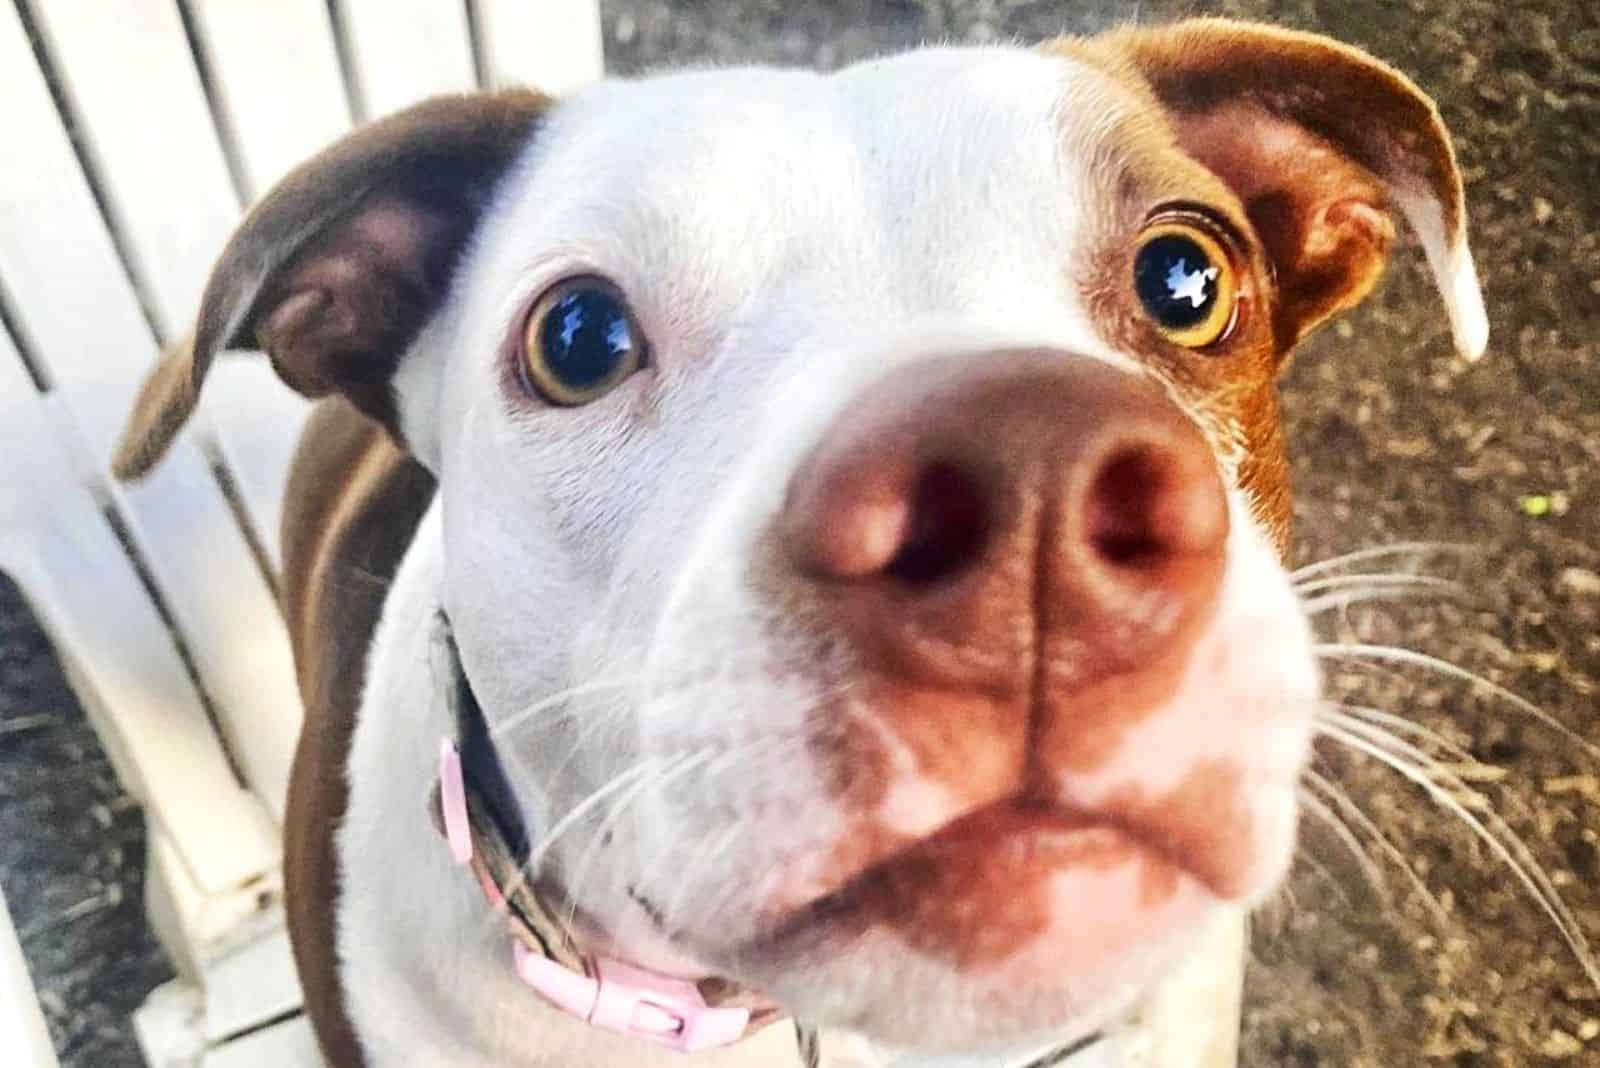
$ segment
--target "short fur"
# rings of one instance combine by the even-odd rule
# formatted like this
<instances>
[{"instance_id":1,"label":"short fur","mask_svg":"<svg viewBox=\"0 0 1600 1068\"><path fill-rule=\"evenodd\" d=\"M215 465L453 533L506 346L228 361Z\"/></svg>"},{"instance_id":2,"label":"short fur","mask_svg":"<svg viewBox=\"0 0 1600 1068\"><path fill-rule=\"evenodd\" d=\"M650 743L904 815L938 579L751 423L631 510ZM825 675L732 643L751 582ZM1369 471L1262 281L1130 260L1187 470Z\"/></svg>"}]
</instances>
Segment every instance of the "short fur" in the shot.
<instances>
[{"instance_id":1,"label":"short fur","mask_svg":"<svg viewBox=\"0 0 1600 1068\"><path fill-rule=\"evenodd\" d=\"M428 643L442 609L538 840L539 880L591 947L666 973L725 976L766 993L796 1015L930 1066L959 1051L991 1064L1104 1027L1153 989L1212 917L1269 895L1287 867L1318 679L1307 626L1282 568L1290 499L1274 380L1295 341L1369 292L1389 248L1392 201L1420 234L1465 356L1481 352L1485 331L1454 157L1432 104L1406 79L1360 52L1305 34L1204 19L1022 49L931 49L823 75L735 69L598 85L557 103L529 93L434 101L360 132L299 169L245 219L208 285L193 339L156 369L135 410L118 471L147 471L184 422L217 351L254 340L295 388L330 399L311 421L287 494L283 588L308 719L292 784L286 860L295 951L323 1051L336 1068L653 1065L680 1061L553 1013L510 974L504 933L440 845L425 813L439 738L452 729ZM986 463L994 441L1029 471L1009 519L1015 550L968 613L881 615L898 652L793 557L797 474L895 404L927 415L884 425L938 431ZM1119 606L1090 633L1064 604L1016 596L1071 556L1026 553L1063 525L1038 473L1070 429L1074 449L1156 409L1182 422L1221 480L1227 527L1201 604L1174 624L1168 598ZM651 350L647 367L586 408L557 409L521 387L525 315L551 283L598 273L625 294ZM1154 212L1201 209L1231 244L1242 300L1233 333L1201 353L1171 345L1142 311L1129 283L1139 234ZM694 1060L711 1068L775 1063L793 1050L768 1034ZM989 436L962 422L961 394L918 393L935 373L1013 401L973 405ZM1065 836L1034 836L1021 797L1093 820ZM1082 409L1056 426L1038 398Z\"/></svg>"}]
</instances>

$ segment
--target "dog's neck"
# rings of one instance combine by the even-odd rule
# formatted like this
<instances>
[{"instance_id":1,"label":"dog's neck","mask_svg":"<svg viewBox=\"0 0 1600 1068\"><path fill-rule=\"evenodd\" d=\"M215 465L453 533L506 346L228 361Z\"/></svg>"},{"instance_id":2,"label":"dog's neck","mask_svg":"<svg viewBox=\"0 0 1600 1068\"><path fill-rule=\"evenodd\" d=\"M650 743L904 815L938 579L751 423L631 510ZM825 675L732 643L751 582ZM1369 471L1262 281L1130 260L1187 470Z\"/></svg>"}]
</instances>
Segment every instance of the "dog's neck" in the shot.
<instances>
[{"instance_id":1,"label":"dog's neck","mask_svg":"<svg viewBox=\"0 0 1600 1068\"><path fill-rule=\"evenodd\" d=\"M462 664L448 618L442 610L437 617L435 666L450 713L453 734L442 741L439 783L434 795L435 822L458 865L472 869L491 909L503 917L511 936L515 971L540 997L581 1022L686 1053L732 1044L782 1016L775 1005L719 979L665 976L622 961L584 952L570 926L561 923L540 897L527 828L512 785L505 774L484 712ZM809 1029L798 1028L798 1055L803 1063L815 1064L816 1037Z\"/></svg>"}]
</instances>

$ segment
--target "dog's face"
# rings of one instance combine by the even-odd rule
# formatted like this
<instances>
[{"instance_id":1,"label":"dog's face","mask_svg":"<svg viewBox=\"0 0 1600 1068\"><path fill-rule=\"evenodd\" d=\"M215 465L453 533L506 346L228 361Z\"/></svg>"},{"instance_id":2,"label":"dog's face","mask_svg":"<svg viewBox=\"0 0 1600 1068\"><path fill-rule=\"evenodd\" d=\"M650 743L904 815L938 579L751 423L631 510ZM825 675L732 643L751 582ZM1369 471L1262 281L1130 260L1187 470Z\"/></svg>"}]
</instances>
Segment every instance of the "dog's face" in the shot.
<instances>
[{"instance_id":1,"label":"dog's face","mask_svg":"<svg viewBox=\"0 0 1600 1068\"><path fill-rule=\"evenodd\" d=\"M1363 56L1313 38L1210 22L1023 49L931 50L831 75L734 69L601 85L554 104L531 97L445 104L314 162L252 216L217 270L196 344L153 385L133 442L148 456L185 411L214 348L254 338L304 391L340 390L391 425L440 479L446 611L532 827L541 886L615 955L664 969L692 968L745 982L806 1019L921 1048L957 1049L1093 1027L1166 972L1213 909L1261 900L1286 871L1318 682L1308 630L1280 562L1289 514L1273 379L1294 341L1368 292L1388 251L1392 200L1422 235L1465 350L1482 348L1481 308L1464 241L1459 179L1438 118L1413 86Z\"/></svg>"}]
</instances>

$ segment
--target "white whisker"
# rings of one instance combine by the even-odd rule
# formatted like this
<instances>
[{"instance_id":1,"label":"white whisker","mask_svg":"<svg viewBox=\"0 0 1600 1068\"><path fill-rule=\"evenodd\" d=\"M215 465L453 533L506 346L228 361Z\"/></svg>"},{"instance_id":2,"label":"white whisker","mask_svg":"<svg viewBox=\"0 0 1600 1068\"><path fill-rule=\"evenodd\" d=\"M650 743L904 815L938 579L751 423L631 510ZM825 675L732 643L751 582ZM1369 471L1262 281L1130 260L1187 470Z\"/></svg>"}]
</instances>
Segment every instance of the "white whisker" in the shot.
<instances>
[{"instance_id":1,"label":"white whisker","mask_svg":"<svg viewBox=\"0 0 1600 1068\"><path fill-rule=\"evenodd\" d=\"M1466 682L1503 701L1553 730L1594 758L1600 760L1600 747L1590 742L1547 712L1511 691L1475 673L1436 656L1397 647L1357 643L1324 643L1312 647L1318 657L1384 661L1426 668L1442 675Z\"/></svg>"},{"instance_id":2,"label":"white whisker","mask_svg":"<svg viewBox=\"0 0 1600 1068\"><path fill-rule=\"evenodd\" d=\"M670 938L682 928L682 908L700 870L717 860L747 829L741 822L734 822L720 832L709 842L701 842L694 857L683 870L678 881L678 888L666 903L661 914L665 932Z\"/></svg>"},{"instance_id":3,"label":"white whisker","mask_svg":"<svg viewBox=\"0 0 1600 1068\"><path fill-rule=\"evenodd\" d=\"M1456 581L1432 576L1397 573L1384 573L1325 576L1292 586L1302 596L1313 593L1345 589L1352 587L1376 589L1389 588L1430 588L1444 590L1454 593L1465 593L1465 587Z\"/></svg>"},{"instance_id":4,"label":"white whisker","mask_svg":"<svg viewBox=\"0 0 1600 1068\"><path fill-rule=\"evenodd\" d=\"M1439 748L1460 762L1467 763L1477 762L1476 758L1465 748L1424 725L1372 707L1330 702L1324 704L1319 711L1319 715L1326 714L1354 717L1371 725L1418 738Z\"/></svg>"},{"instance_id":5,"label":"white whisker","mask_svg":"<svg viewBox=\"0 0 1600 1068\"><path fill-rule=\"evenodd\" d=\"M1369 885L1388 911L1392 906L1392 900L1387 881L1380 868L1373 860L1355 833L1318 794L1308 788L1301 788L1300 799L1303 806L1329 828L1355 859Z\"/></svg>"},{"instance_id":6,"label":"white whisker","mask_svg":"<svg viewBox=\"0 0 1600 1068\"><path fill-rule=\"evenodd\" d=\"M553 845L573 826L609 799L614 794L629 787L632 783L656 770L664 762L662 757L650 757L637 762L616 775L576 804L559 820L555 823L529 855L525 868L531 873L539 870Z\"/></svg>"},{"instance_id":7,"label":"white whisker","mask_svg":"<svg viewBox=\"0 0 1600 1068\"><path fill-rule=\"evenodd\" d=\"M490 737L497 740L503 735L518 728L529 719L558 705L564 704L571 699L601 691L620 689L632 684L633 678L601 679L564 688L538 700L490 727Z\"/></svg>"},{"instance_id":8,"label":"white whisker","mask_svg":"<svg viewBox=\"0 0 1600 1068\"><path fill-rule=\"evenodd\" d=\"M1448 913L1403 853L1364 810L1341 788L1329 778L1309 769L1305 772L1310 781L1344 813L1374 840L1381 852L1406 875L1413 888L1432 914L1442 930L1449 927Z\"/></svg>"},{"instance_id":9,"label":"white whisker","mask_svg":"<svg viewBox=\"0 0 1600 1068\"><path fill-rule=\"evenodd\" d=\"M1434 803L1458 818L1501 860L1551 920L1590 981L1600 987L1600 966L1578 921L1543 868L1520 837L1489 806L1485 798L1436 764L1421 769L1394 753L1383 744L1341 726L1323 724L1324 734L1351 749L1377 760L1422 789ZM1486 811L1481 820L1461 798L1470 797Z\"/></svg>"},{"instance_id":10,"label":"white whisker","mask_svg":"<svg viewBox=\"0 0 1600 1068\"><path fill-rule=\"evenodd\" d=\"M1312 852L1303 846L1297 845L1295 852L1296 859L1306 864L1315 873L1326 881L1344 908L1352 908L1352 902L1342 883L1325 863ZM1312 796L1307 805L1315 804L1320 805L1321 801ZM1307 802L1306 794L1302 792L1302 801Z\"/></svg>"},{"instance_id":11,"label":"white whisker","mask_svg":"<svg viewBox=\"0 0 1600 1068\"><path fill-rule=\"evenodd\" d=\"M1433 555L1457 555L1466 556L1479 555L1482 551L1480 547L1467 543L1412 541L1357 550L1302 566L1291 572L1289 577L1292 584L1298 584L1312 577L1375 559L1393 556L1413 556L1420 559Z\"/></svg>"},{"instance_id":12,"label":"white whisker","mask_svg":"<svg viewBox=\"0 0 1600 1068\"><path fill-rule=\"evenodd\" d=\"M592 834L589 842L573 871L573 878L567 883L569 906L567 923L570 929L575 918L593 859L618 820L647 789L661 789L683 775L705 764L712 756L712 751L703 749L668 763L653 776L643 776L610 806L610 810Z\"/></svg>"},{"instance_id":13,"label":"white whisker","mask_svg":"<svg viewBox=\"0 0 1600 1068\"><path fill-rule=\"evenodd\" d=\"M1358 604L1382 601L1394 603L1406 600L1405 591L1390 589L1361 589L1330 593L1303 601L1302 609L1307 617L1317 617Z\"/></svg>"}]
</instances>

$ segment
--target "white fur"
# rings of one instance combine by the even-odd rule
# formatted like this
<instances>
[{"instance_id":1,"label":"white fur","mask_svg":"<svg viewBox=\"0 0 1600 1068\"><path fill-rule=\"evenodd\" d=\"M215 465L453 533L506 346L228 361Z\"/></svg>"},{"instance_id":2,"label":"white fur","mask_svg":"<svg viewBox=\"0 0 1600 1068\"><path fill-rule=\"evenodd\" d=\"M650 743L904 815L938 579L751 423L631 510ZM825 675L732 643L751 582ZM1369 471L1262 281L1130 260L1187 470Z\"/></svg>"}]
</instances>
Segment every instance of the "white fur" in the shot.
<instances>
[{"instance_id":1,"label":"white fur","mask_svg":"<svg viewBox=\"0 0 1600 1068\"><path fill-rule=\"evenodd\" d=\"M1454 232L1447 232L1440 203L1431 193L1403 189L1398 191L1397 200L1420 241L1437 286L1443 296L1457 351L1468 362L1479 361L1488 346L1489 324L1474 260L1468 244L1464 219Z\"/></svg>"},{"instance_id":2,"label":"white fur","mask_svg":"<svg viewBox=\"0 0 1600 1068\"><path fill-rule=\"evenodd\" d=\"M775 870L802 874L851 824L821 790L801 737L819 694L773 611L744 580L753 545L779 508L788 475L842 406L890 368L936 354L971 356L1016 344L1049 345L1137 373L1138 362L1099 336L1070 279L1095 204L1084 172L1116 99L1100 75L1062 59L1009 49L936 50L865 64L834 76L735 69L592 87L556 106L484 223L451 302L416 343L396 379L405 429L442 487L386 603L353 746L349 817L338 839L345 879L338 931L352 1015L375 1068L682 1064L551 1013L512 976L504 933L489 919L471 879L452 867L424 812L438 739L448 729L427 646L436 607L449 609L466 669L493 724L569 687L584 687L571 700L528 717L498 739L536 835L641 760L664 772L548 843L548 873L579 897L621 956L661 970L739 972L729 948L752 933ZM1308 638L1286 579L1244 501L1235 493L1225 592L1211 642L1234 649L1235 672L1209 692L1182 692L1093 777L1061 784L1082 802L1130 781L1155 788L1184 770L1183 745L1234 752L1269 823L1257 880L1264 889L1283 871L1292 838L1293 795L1317 684ZM891 1036L920 1031L941 1046L1007 1040L1025 1047L1049 1038L1016 1022L1059 1011L1060 992L1015 991L1016 1021L972 1008L971 990L1011 982L960 975L883 937L869 937L825 966L781 978L785 999L810 1018ZM496 362L530 300L551 282L580 271L605 274L627 294L653 347L651 367L588 408L558 411L506 396ZM1218 902L1191 886L1168 917L1141 917L1127 907L1102 930L1138 942L1108 957L1105 974L1067 977L1075 1014L1048 1029L1065 1035L1103 1024L1147 989ZM908 764L894 771L887 817L904 829L938 827L952 802ZM776 1029L757 1042L695 1058L696 1066L781 1064ZM670 939L653 931L627 889L640 885L683 931ZM1112 871L1092 889L1109 900L1136 896L1129 872ZM1073 931L1082 907L1066 879L1054 926Z\"/></svg>"}]
</instances>

